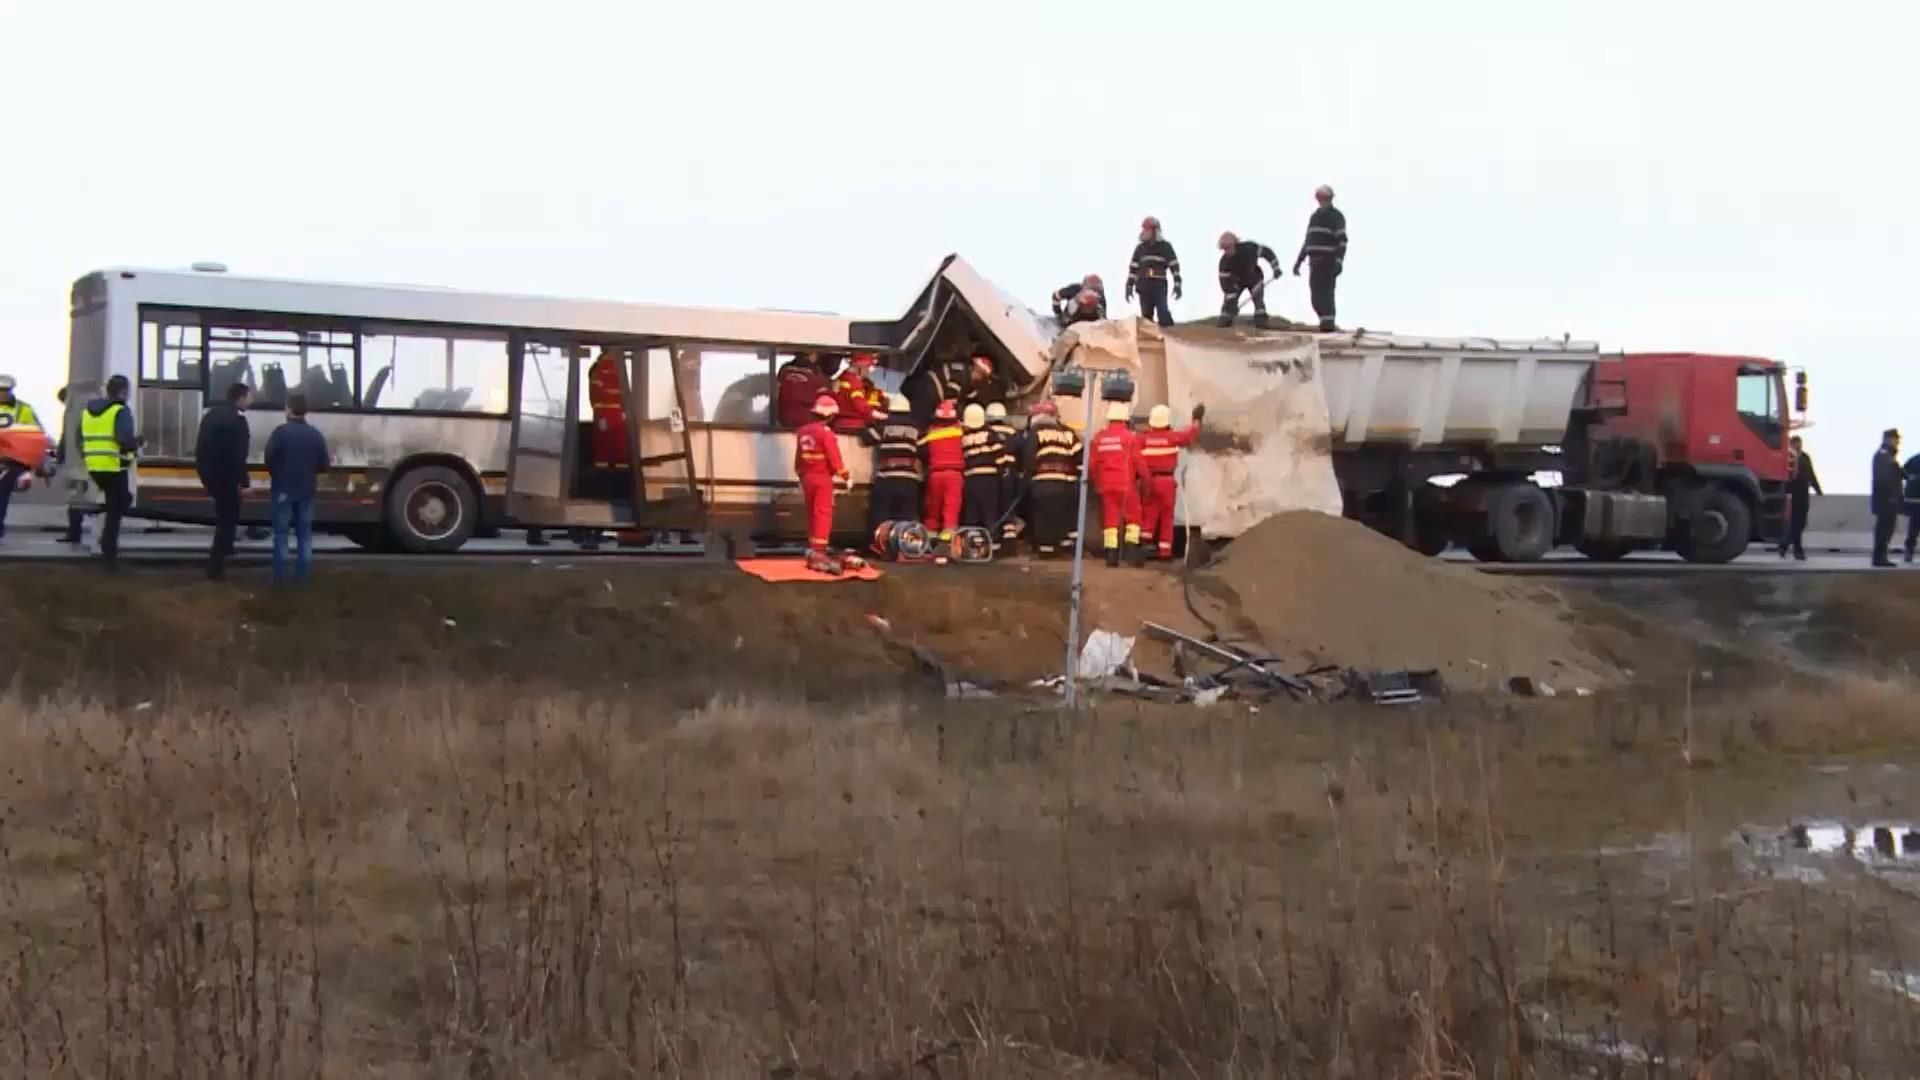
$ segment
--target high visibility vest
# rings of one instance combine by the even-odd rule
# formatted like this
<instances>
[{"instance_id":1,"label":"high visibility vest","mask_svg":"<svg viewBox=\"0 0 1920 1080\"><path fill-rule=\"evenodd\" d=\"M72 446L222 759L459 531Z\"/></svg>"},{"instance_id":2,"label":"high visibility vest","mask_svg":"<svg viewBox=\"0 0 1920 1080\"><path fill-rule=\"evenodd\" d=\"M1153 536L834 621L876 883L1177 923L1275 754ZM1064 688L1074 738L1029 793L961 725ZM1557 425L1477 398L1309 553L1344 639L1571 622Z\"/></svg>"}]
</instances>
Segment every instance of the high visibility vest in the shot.
<instances>
[{"instance_id":1,"label":"high visibility vest","mask_svg":"<svg viewBox=\"0 0 1920 1080\"><path fill-rule=\"evenodd\" d=\"M80 430L85 467L90 472L119 472L126 469L128 456L121 450L115 432L116 417L126 408L122 403L113 403L98 415L88 412L82 414Z\"/></svg>"},{"instance_id":2,"label":"high visibility vest","mask_svg":"<svg viewBox=\"0 0 1920 1080\"><path fill-rule=\"evenodd\" d=\"M12 402L0 406L0 431L8 430L17 427L28 427L37 428L42 427L33 409L24 402L17 399Z\"/></svg>"}]
</instances>

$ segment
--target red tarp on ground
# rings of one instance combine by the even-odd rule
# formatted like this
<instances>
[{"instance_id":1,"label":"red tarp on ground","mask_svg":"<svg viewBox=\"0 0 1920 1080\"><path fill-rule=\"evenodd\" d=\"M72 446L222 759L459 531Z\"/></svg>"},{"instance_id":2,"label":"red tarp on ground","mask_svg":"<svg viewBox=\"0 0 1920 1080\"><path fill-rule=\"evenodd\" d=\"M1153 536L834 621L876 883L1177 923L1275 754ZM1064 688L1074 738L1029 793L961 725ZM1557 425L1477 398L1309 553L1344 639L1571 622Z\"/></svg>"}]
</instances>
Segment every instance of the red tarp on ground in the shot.
<instances>
[{"instance_id":1,"label":"red tarp on ground","mask_svg":"<svg viewBox=\"0 0 1920 1080\"><path fill-rule=\"evenodd\" d=\"M883 576L881 571L869 565L858 569L851 569L840 575L834 575L808 570L803 559L788 558L760 558L736 560L737 567L744 572L771 583L804 582L832 583L837 582L877 580Z\"/></svg>"}]
</instances>

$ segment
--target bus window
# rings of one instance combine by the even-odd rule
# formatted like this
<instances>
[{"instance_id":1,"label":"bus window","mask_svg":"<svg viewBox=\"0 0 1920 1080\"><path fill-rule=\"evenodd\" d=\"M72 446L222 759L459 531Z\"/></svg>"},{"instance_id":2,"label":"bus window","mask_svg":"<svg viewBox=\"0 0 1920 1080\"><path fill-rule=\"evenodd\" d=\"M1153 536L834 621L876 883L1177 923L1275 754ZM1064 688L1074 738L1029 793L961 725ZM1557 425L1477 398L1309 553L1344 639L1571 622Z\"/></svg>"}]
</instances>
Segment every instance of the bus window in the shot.
<instances>
[{"instance_id":1,"label":"bus window","mask_svg":"<svg viewBox=\"0 0 1920 1080\"><path fill-rule=\"evenodd\" d=\"M309 408L320 411L354 408L355 398L353 383L353 335L350 331L296 329L278 326L213 324L205 329L208 400L222 400L229 386L237 382L255 387L254 409L284 409L288 395L297 391L307 397Z\"/></svg>"},{"instance_id":2,"label":"bus window","mask_svg":"<svg viewBox=\"0 0 1920 1080\"><path fill-rule=\"evenodd\" d=\"M506 333L470 328L442 332L410 328L389 332L370 331L361 337L362 406L368 409L489 414L505 414L508 400L508 345Z\"/></svg>"},{"instance_id":3,"label":"bus window","mask_svg":"<svg viewBox=\"0 0 1920 1080\"><path fill-rule=\"evenodd\" d=\"M200 386L203 365L201 328L197 323L197 315L171 315L143 320L139 372L142 385Z\"/></svg>"},{"instance_id":4,"label":"bus window","mask_svg":"<svg viewBox=\"0 0 1920 1080\"><path fill-rule=\"evenodd\" d=\"M691 360L698 377L698 397L702 411L711 423L734 426L765 427L771 423L772 353L719 349L699 349Z\"/></svg>"}]
</instances>

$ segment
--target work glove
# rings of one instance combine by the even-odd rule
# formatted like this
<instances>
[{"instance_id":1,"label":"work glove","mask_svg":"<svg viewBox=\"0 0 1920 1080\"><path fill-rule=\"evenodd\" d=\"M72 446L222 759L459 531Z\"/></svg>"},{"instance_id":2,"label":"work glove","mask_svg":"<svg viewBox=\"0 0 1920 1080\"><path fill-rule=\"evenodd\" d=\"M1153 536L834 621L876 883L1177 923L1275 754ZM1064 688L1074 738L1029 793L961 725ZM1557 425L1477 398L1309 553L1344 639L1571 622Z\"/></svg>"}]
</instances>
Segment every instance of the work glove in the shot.
<instances>
[{"instance_id":1,"label":"work glove","mask_svg":"<svg viewBox=\"0 0 1920 1080\"><path fill-rule=\"evenodd\" d=\"M1130 280L1126 285L1124 291L1124 298L1128 301L1133 300L1135 295L1135 286Z\"/></svg>"},{"instance_id":2,"label":"work glove","mask_svg":"<svg viewBox=\"0 0 1920 1080\"><path fill-rule=\"evenodd\" d=\"M1295 263L1293 269L1293 273L1296 277L1301 275L1301 263Z\"/></svg>"},{"instance_id":3,"label":"work glove","mask_svg":"<svg viewBox=\"0 0 1920 1080\"><path fill-rule=\"evenodd\" d=\"M1183 295L1183 288L1181 283L1177 282L1173 285L1172 295L1175 300L1181 299Z\"/></svg>"},{"instance_id":4,"label":"work glove","mask_svg":"<svg viewBox=\"0 0 1920 1080\"><path fill-rule=\"evenodd\" d=\"M1203 403L1194 405L1191 415L1193 421L1197 423L1203 420L1206 413L1206 407Z\"/></svg>"},{"instance_id":5,"label":"work glove","mask_svg":"<svg viewBox=\"0 0 1920 1080\"><path fill-rule=\"evenodd\" d=\"M853 483L849 474L844 474L836 477L836 485L841 491L850 493L853 487Z\"/></svg>"}]
</instances>

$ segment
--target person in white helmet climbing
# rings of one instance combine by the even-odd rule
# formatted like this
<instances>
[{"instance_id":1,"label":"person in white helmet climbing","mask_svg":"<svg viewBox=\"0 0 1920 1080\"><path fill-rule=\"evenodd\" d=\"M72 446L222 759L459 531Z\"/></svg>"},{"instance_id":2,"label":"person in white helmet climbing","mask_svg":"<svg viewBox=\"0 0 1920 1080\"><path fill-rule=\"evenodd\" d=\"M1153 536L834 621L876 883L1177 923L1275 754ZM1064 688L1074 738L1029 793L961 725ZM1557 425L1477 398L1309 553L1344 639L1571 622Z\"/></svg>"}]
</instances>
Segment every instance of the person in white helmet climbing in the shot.
<instances>
[{"instance_id":1,"label":"person in white helmet climbing","mask_svg":"<svg viewBox=\"0 0 1920 1080\"><path fill-rule=\"evenodd\" d=\"M1160 220L1149 215L1142 222L1138 242L1132 256L1125 291L1126 298L1130 300L1138 293L1143 318L1155 320L1164 328L1175 324L1168 302L1168 287L1170 278L1173 299L1179 300L1183 293L1182 276L1178 258L1172 245L1163 237Z\"/></svg>"}]
</instances>

